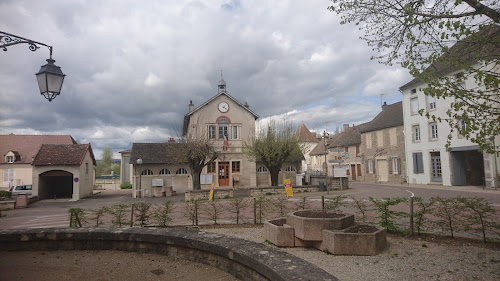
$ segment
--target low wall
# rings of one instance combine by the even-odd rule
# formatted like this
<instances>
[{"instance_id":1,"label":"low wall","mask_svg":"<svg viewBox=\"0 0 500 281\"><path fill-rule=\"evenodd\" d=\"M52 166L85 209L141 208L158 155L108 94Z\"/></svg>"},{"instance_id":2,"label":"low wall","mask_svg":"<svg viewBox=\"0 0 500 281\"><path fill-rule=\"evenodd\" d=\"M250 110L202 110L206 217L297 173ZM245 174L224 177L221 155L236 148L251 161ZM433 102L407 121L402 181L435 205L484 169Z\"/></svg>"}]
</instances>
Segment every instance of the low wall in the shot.
<instances>
[{"instance_id":1,"label":"low wall","mask_svg":"<svg viewBox=\"0 0 500 281\"><path fill-rule=\"evenodd\" d=\"M253 196L255 197L267 194L272 194L285 193L285 189L284 186L266 186L262 187L253 187L236 189L228 188L214 188L214 198L219 199L232 197L247 196ZM209 199L210 190L204 190L190 190L185 192L185 201L205 199ZM309 185L307 186L301 186L293 187L293 192L311 192L320 190L318 185Z\"/></svg>"},{"instance_id":2,"label":"low wall","mask_svg":"<svg viewBox=\"0 0 500 281\"><path fill-rule=\"evenodd\" d=\"M228 237L219 234L175 229L137 228L114 229L98 228L89 229L83 228L70 228L66 229L37 229L15 230L0 230L0 251L67 250L116 250L138 252L150 252L184 259L209 265L227 272L241 280L306 280L303 275L307 272L307 280L316 280L333 281L338 280L325 271L299 258L269 246L241 239Z\"/></svg>"},{"instance_id":3,"label":"low wall","mask_svg":"<svg viewBox=\"0 0 500 281\"><path fill-rule=\"evenodd\" d=\"M341 178L337 178L331 177L326 178L325 176L311 176L311 184L314 185L319 185L319 182L323 182L328 181L330 190L334 190L347 189L349 188L349 178L345 177L346 178L342 178L342 186L341 183Z\"/></svg>"}]
</instances>

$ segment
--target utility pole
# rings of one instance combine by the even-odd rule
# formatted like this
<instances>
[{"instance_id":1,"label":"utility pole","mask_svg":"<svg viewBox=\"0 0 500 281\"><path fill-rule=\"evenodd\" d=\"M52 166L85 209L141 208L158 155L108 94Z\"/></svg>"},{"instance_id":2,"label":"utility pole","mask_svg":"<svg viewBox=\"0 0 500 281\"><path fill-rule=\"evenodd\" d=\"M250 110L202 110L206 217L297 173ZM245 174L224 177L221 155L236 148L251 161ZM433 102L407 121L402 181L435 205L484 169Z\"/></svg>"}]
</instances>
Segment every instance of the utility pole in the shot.
<instances>
[{"instance_id":1,"label":"utility pole","mask_svg":"<svg viewBox=\"0 0 500 281\"><path fill-rule=\"evenodd\" d=\"M327 192L328 195L329 193L328 174L328 169L327 158L328 150L326 136L327 138L326 128L323 135L324 139L325 152L324 159L325 180L325 181Z\"/></svg>"}]
</instances>

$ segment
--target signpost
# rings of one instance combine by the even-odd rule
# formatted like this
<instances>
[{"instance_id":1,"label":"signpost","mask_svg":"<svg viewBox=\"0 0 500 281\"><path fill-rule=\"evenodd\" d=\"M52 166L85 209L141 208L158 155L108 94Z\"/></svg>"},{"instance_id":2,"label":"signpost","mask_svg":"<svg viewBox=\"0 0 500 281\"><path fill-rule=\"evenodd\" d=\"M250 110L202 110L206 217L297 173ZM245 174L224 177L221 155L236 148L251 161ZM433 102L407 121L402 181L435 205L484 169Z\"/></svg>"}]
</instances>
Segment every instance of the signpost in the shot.
<instances>
[{"instance_id":1,"label":"signpost","mask_svg":"<svg viewBox=\"0 0 500 281\"><path fill-rule=\"evenodd\" d=\"M334 177L339 178L340 178L340 189L343 190L343 178L347 177L347 172L349 169L349 165L335 165L333 171Z\"/></svg>"}]
</instances>

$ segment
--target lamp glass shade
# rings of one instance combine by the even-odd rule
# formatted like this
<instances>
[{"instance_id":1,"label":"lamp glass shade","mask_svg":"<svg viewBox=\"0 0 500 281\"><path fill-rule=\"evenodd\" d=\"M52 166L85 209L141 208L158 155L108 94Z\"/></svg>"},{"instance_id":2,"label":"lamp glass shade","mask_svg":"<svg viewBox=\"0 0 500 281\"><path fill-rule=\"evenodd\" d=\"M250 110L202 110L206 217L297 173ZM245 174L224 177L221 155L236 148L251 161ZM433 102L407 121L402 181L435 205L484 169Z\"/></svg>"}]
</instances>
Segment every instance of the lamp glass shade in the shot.
<instances>
[{"instance_id":1,"label":"lamp glass shade","mask_svg":"<svg viewBox=\"0 0 500 281\"><path fill-rule=\"evenodd\" d=\"M47 64L42 66L40 70L36 75L37 81L39 86L40 92L43 95L50 101L58 95L59 95L62 87L63 81L65 76L62 72L60 68L54 64L55 61L51 59L47 59Z\"/></svg>"},{"instance_id":2,"label":"lamp glass shade","mask_svg":"<svg viewBox=\"0 0 500 281\"><path fill-rule=\"evenodd\" d=\"M137 164L142 165L143 161L142 159L137 159Z\"/></svg>"}]
</instances>

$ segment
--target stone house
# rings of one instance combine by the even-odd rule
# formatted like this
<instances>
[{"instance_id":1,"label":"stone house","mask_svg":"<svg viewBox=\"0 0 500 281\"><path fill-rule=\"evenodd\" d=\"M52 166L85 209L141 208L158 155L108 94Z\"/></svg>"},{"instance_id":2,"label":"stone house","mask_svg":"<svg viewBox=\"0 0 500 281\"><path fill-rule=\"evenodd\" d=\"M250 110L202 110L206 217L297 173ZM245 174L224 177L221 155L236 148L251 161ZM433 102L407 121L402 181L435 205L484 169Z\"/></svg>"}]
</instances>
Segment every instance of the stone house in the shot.
<instances>
[{"instance_id":1,"label":"stone house","mask_svg":"<svg viewBox=\"0 0 500 281\"><path fill-rule=\"evenodd\" d=\"M361 131L365 128L368 123L364 123L359 125L354 125L350 128L348 124L344 124L341 133L336 134L336 137L328 143L328 160L330 165L334 168L338 166L343 166L347 171L347 175L351 181L360 181L362 176L364 173L362 170L363 163L360 151L361 141Z\"/></svg>"},{"instance_id":2,"label":"stone house","mask_svg":"<svg viewBox=\"0 0 500 281\"><path fill-rule=\"evenodd\" d=\"M364 162L364 172L363 181L401 183L402 179L406 179L405 170L406 172L405 140L403 131L404 130L402 101L389 105L386 104L382 105L382 111L371 121L364 126L361 130L361 138L360 157L363 164Z\"/></svg>"},{"instance_id":3,"label":"stone house","mask_svg":"<svg viewBox=\"0 0 500 281\"><path fill-rule=\"evenodd\" d=\"M319 141L317 137L315 132L310 132L303 122L298 128L294 135L299 141L299 142L305 146L306 151L304 154L304 158L301 162L300 177L296 177L301 180L305 178L305 173L308 172L310 173L312 170L312 160L310 154L314 148L318 145ZM297 184L302 184L302 182L297 182Z\"/></svg>"},{"instance_id":4,"label":"stone house","mask_svg":"<svg viewBox=\"0 0 500 281\"><path fill-rule=\"evenodd\" d=\"M33 174L33 168L32 163L33 159L43 144L76 144L76 141L69 135L18 135L11 134L7 135L0 135L0 154L2 157L0 160L0 189L9 189L11 186L25 184L33 184L32 180Z\"/></svg>"}]
</instances>

